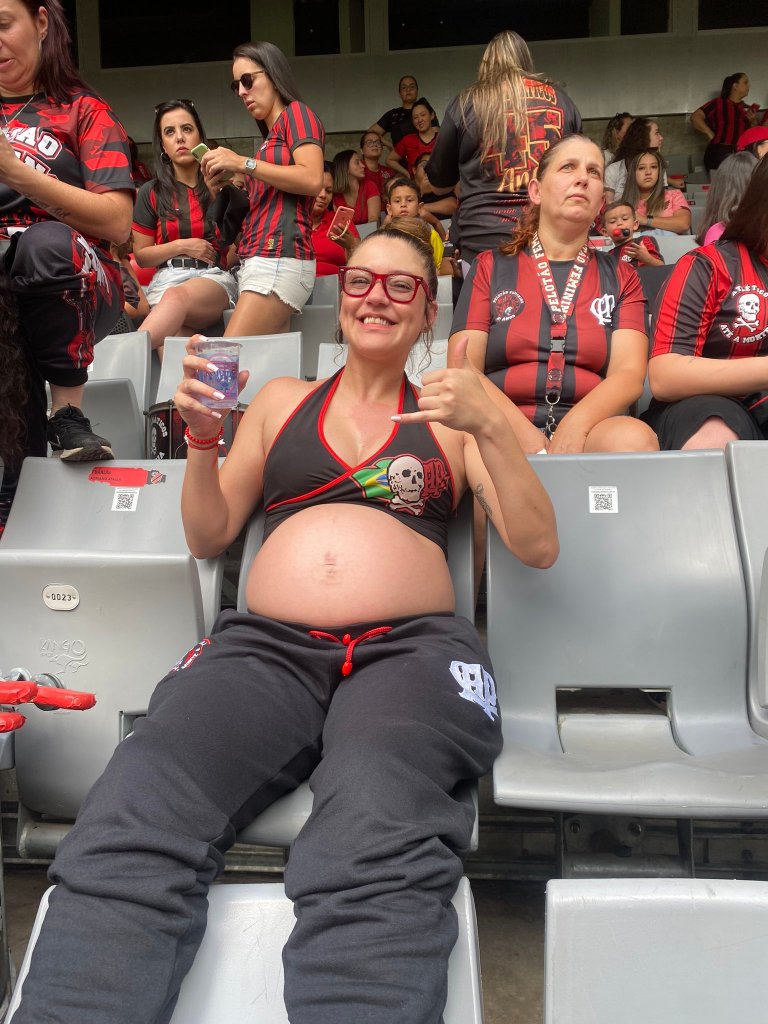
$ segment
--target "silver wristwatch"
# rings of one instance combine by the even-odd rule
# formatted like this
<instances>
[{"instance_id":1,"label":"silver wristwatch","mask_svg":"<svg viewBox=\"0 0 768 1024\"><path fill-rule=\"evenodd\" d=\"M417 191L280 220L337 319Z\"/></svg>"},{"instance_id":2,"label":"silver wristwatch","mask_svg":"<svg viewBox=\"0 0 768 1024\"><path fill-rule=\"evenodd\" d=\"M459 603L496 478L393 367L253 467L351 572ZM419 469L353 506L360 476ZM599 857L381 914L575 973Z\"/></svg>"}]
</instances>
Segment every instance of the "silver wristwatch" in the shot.
<instances>
[{"instance_id":1,"label":"silver wristwatch","mask_svg":"<svg viewBox=\"0 0 768 1024\"><path fill-rule=\"evenodd\" d=\"M250 174L256 169L257 161L253 158L246 158L244 165L245 171Z\"/></svg>"}]
</instances>

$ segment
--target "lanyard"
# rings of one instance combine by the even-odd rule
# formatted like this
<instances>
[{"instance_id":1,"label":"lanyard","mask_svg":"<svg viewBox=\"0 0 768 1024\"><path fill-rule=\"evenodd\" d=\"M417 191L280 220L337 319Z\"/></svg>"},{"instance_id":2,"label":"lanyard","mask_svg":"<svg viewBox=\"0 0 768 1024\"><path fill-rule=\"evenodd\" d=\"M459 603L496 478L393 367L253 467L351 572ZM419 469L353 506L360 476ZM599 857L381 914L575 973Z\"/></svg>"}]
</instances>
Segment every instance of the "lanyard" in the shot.
<instances>
[{"instance_id":1,"label":"lanyard","mask_svg":"<svg viewBox=\"0 0 768 1024\"><path fill-rule=\"evenodd\" d=\"M565 364L565 342L567 331L567 321L573 310L577 292L589 259L589 248L586 243L578 253L570 270L562 298L558 294L551 268L536 232L529 243L542 293L550 314L550 348L545 386L545 398L548 408L548 416L544 431L550 440L556 428L553 408L560 402Z\"/></svg>"}]
</instances>

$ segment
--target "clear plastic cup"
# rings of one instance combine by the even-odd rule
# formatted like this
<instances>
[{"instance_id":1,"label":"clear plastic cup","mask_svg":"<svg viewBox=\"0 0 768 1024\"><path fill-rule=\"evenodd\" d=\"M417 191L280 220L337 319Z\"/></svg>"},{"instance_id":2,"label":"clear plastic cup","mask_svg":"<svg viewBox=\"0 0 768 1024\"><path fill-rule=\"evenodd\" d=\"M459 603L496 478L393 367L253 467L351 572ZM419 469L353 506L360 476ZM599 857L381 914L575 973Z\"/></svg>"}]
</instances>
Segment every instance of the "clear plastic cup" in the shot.
<instances>
[{"instance_id":1,"label":"clear plastic cup","mask_svg":"<svg viewBox=\"0 0 768 1024\"><path fill-rule=\"evenodd\" d=\"M238 405L238 383L240 343L222 339L208 339L195 344L195 353L217 367L215 372L202 370L197 370L197 379L210 386L223 395L223 399L217 399L210 396L200 396L200 402L209 408L217 410L231 410Z\"/></svg>"}]
</instances>

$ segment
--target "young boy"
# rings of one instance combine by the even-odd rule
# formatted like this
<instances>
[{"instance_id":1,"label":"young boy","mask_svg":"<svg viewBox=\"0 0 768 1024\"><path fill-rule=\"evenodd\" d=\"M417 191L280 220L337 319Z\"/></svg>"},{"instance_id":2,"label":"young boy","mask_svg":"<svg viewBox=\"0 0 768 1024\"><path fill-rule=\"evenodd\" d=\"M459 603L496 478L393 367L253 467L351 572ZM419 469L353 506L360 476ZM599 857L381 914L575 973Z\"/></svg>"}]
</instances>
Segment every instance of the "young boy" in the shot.
<instances>
[{"instance_id":1,"label":"young boy","mask_svg":"<svg viewBox=\"0 0 768 1024\"><path fill-rule=\"evenodd\" d=\"M632 237L640 227L633 205L623 200L616 200L608 205L602 213L603 234L615 242L616 247L613 251L616 259L627 262L634 266L644 265L651 266L663 266L664 262L652 238L644 235L636 242Z\"/></svg>"},{"instance_id":2,"label":"young boy","mask_svg":"<svg viewBox=\"0 0 768 1024\"><path fill-rule=\"evenodd\" d=\"M420 191L414 182L407 178L400 177L392 180L388 187L387 217L382 226L387 227L393 220L402 217L418 217L427 222L430 228L430 242L438 274L452 274L453 270L449 260L444 258L444 244L441 237L432 225L434 218L422 209Z\"/></svg>"}]
</instances>

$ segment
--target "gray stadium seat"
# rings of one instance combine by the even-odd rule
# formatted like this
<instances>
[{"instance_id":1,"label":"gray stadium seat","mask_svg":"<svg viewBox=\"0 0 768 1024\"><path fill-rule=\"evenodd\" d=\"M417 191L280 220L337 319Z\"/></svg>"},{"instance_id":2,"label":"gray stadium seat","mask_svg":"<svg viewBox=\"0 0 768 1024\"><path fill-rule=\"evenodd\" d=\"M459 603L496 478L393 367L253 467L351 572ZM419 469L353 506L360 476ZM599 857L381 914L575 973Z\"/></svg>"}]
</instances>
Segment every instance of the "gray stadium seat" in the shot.
<instances>
[{"instance_id":1,"label":"gray stadium seat","mask_svg":"<svg viewBox=\"0 0 768 1024\"><path fill-rule=\"evenodd\" d=\"M147 331L137 331L130 333L115 335L109 335L95 346L93 362L89 368L89 381L127 378L132 382L139 408L141 412L148 407L151 351L150 336Z\"/></svg>"},{"instance_id":2,"label":"gray stadium seat","mask_svg":"<svg viewBox=\"0 0 768 1024\"><path fill-rule=\"evenodd\" d=\"M268 846L289 846L309 816L312 808L312 794L306 781L294 791L282 797L263 812L237 837L239 842ZM473 533L474 526L473 505L470 496L465 495L459 506L456 517L449 526L448 560L456 597L456 613L474 621L475 588L474 580ZM240 612L247 612L246 587L248 571L261 545L264 526L264 516L261 510L252 519L246 531L241 563L237 605ZM477 786L467 786L466 798L474 801L477 807ZM478 826L476 813L471 849L477 849Z\"/></svg>"},{"instance_id":3,"label":"gray stadium seat","mask_svg":"<svg viewBox=\"0 0 768 1024\"><path fill-rule=\"evenodd\" d=\"M446 275L438 277L437 300L439 304L452 304L453 298L453 278Z\"/></svg>"},{"instance_id":4,"label":"gray stadium seat","mask_svg":"<svg viewBox=\"0 0 768 1024\"><path fill-rule=\"evenodd\" d=\"M618 1020L625 1024L722 1024L757 1020L765 971L765 936L768 929L768 883L725 879L655 879L587 880L552 880L547 885L546 919L545 1024L607 1024Z\"/></svg>"},{"instance_id":5,"label":"gray stadium seat","mask_svg":"<svg viewBox=\"0 0 768 1024\"><path fill-rule=\"evenodd\" d=\"M291 331L300 332L302 340L302 360L303 372L308 378L313 379L317 377L317 366L320 343L333 342L338 325L338 314L336 305L326 305L312 304L304 307L301 313L294 313L291 318Z\"/></svg>"},{"instance_id":6,"label":"gray stadium seat","mask_svg":"<svg viewBox=\"0 0 768 1024\"><path fill-rule=\"evenodd\" d=\"M51 853L56 823L73 819L83 798L135 716L143 713L158 679L209 630L218 611L224 559L196 561L186 547L179 510L184 465L179 462L114 461L109 463L65 465L54 459L26 459L0 550L0 622L0 669L24 668L34 675L45 671L59 677L65 686L96 692L98 703L88 714L48 713L31 708L15 752L21 805L36 816L47 815L51 829L27 821L29 838ZM80 602L70 610L67 604L43 603L46 587L67 598L75 587Z\"/></svg>"},{"instance_id":7,"label":"gray stadium seat","mask_svg":"<svg viewBox=\"0 0 768 1024\"><path fill-rule=\"evenodd\" d=\"M371 234L378 230L378 224L375 222L365 222L367 223L357 224L355 226L361 239L368 237Z\"/></svg>"},{"instance_id":8,"label":"gray stadium seat","mask_svg":"<svg viewBox=\"0 0 768 1024\"><path fill-rule=\"evenodd\" d=\"M338 312L339 302L339 278L337 274L330 274L316 277L311 295L308 304L315 305L332 305Z\"/></svg>"},{"instance_id":9,"label":"gray stadium seat","mask_svg":"<svg viewBox=\"0 0 768 1024\"><path fill-rule=\"evenodd\" d=\"M653 238L666 264L675 264L679 258L688 252L698 247L698 243L696 239L693 235L677 235L657 236Z\"/></svg>"},{"instance_id":10,"label":"gray stadium seat","mask_svg":"<svg viewBox=\"0 0 768 1024\"><path fill-rule=\"evenodd\" d=\"M83 393L82 410L88 418L95 433L108 439L115 457L125 459L142 459L145 451L145 423L132 382L128 379L88 380Z\"/></svg>"},{"instance_id":11,"label":"gray stadium seat","mask_svg":"<svg viewBox=\"0 0 768 1024\"><path fill-rule=\"evenodd\" d=\"M432 343L430 355L428 357L424 343L418 342L413 348L406 368L409 378L416 386L421 386L421 376L431 369L444 368L447 364L447 340L441 340L436 337ZM320 343L318 351L318 360L317 379L322 380L332 376L346 361L347 352L346 345L340 346L334 342Z\"/></svg>"},{"instance_id":12,"label":"gray stadium seat","mask_svg":"<svg viewBox=\"0 0 768 1024\"><path fill-rule=\"evenodd\" d=\"M433 334L435 338L444 339L450 338L454 312L452 303L450 300L438 303L437 317L433 329Z\"/></svg>"},{"instance_id":13,"label":"gray stadium seat","mask_svg":"<svg viewBox=\"0 0 768 1024\"><path fill-rule=\"evenodd\" d=\"M531 460L555 504L562 550L555 566L544 572L523 566L506 551L494 529L489 531L488 586L488 637L500 700L505 746L494 768L494 794L498 804L543 810L715 818L768 815L768 744L750 725L747 702L747 607L724 458L722 452L536 457Z\"/></svg>"},{"instance_id":14,"label":"gray stadium seat","mask_svg":"<svg viewBox=\"0 0 768 1024\"><path fill-rule=\"evenodd\" d=\"M768 543L768 444L764 441L740 441L727 445L726 458L730 478L735 520L744 568L749 616L749 631L750 643L748 696L751 721L754 729L762 736L768 738L768 613L768 573L764 568Z\"/></svg>"},{"instance_id":15,"label":"gray stadium seat","mask_svg":"<svg viewBox=\"0 0 768 1024\"><path fill-rule=\"evenodd\" d=\"M280 883L215 885L210 890L207 930L192 968L184 982L170 1024L233 1024L252 1020L261 1024L288 1024L283 998L282 948L295 923L292 906ZM479 952L474 904L468 881L463 878L453 899L458 921L458 939L449 959L447 1004L442 1018L445 1024L483 1024ZM49 889L41 903L10 1009L12 1015L21 999L29 963L48 905Z\"/></svg>"},{"instance_id":16,"label":"gray stadium seat","mask_svg":"<svg viewBox=\"0 0 768 1024\"><path fill-rule=\"evenodd\" d=\"M317 379L322 380L332 376L339 368L345 364L347 352L346 345L339 346L336 342L326 342L319 345L318 356Z\"/></svg>"},{"instance_id":17,"label":"gray stadium seat","mask_svg":"<svg viewBox=\"0 0 768 1024\"><path fill-rule=\"evenodd\" d=\"M240 368L250 370L250 378L246 387L240 396L241 404L247 405L264 384L276 377L285 376L302 377L301 352L301 336L295 332L281 334L231 337L226 340L241 343L240 358ZM166 338L161 376L156 399L157 403L171 401L182 377L182 364L188 338Z\"/></svg>"}]
</instances>

